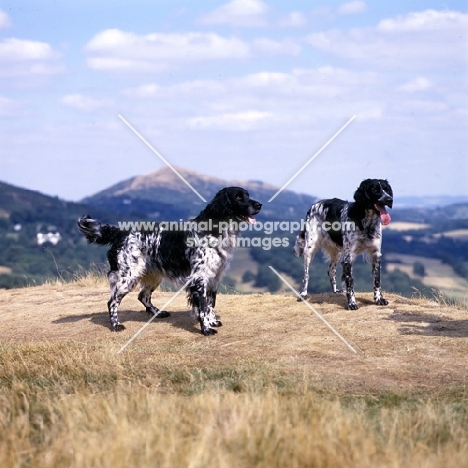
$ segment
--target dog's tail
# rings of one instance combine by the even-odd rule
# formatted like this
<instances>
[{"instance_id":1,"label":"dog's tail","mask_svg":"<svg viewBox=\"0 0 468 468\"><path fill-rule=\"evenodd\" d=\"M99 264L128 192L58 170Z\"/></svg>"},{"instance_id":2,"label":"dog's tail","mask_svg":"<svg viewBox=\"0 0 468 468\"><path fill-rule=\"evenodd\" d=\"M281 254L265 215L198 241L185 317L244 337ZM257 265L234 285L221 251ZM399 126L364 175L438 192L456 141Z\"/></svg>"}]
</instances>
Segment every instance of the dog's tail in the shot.
<instances>
[{"instance_id":1,"label":"dog's tail","mask_svg":"<svg viewBox=\"0 0 468 468\"><path fill-rule=\"evenodd\" d=\"M88 215L80 217L77 221L78 229L86 238L89 243L94 243L100 245L108 245L113 243L119 236L121 230L117 227L106 224L102 224Z\"/></svg>"},{"instance_id":2,"label":"dog's tail","mask_svg":"<svg viewBox=\"0 0 468 468\"><path fill-rule=\"evenodd\" d=\"M296 257L301 257L303 254L305 246L305 227L304 229L300 231L296 238L295 244L293 248L293 252Z\"/></svg>"}]
</instances>

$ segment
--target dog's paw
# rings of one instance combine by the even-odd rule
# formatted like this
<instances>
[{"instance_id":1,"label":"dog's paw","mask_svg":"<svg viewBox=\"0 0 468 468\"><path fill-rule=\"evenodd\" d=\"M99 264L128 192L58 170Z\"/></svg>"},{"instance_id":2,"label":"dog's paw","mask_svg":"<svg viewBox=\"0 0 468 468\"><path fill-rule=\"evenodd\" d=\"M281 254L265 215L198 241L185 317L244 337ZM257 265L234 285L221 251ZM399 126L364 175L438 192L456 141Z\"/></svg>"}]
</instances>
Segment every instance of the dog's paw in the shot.
<instances>
[{"instance_id":1,"label":"dog's paw","mask_svg":"<svg viewBox=\"0 0 468 468\"><path fill-rule=\"evenodd\" d=\"M204 336L211 336L217 334L217 331L211 328L205 328L201 330L201 331Z\"/></svg>"},{"instance_id":2,"label":"dog's paw","mask_svg":"<svg viewBox=\"0 0 468 468\"><path fill-rule=\"evenodd\" d=\"M306 293L305 295L301 294L297 299L297 302L301 302L306 300L308 297L308 296Z\"/></svg>"},{"instance_id":3,"label":"dog's paw","mask_svg":"<svg viewBox=\"0 0 468 468\"><path fill-rule=\"evenodd\" d=\"M156 319L157 318L165 318L171 315L169 314L171 313L164 311L162 311L154 307L153 308L149 307L146 307L146 312L151 315L154 315Z\"/></svg>"},{"instance_id":4,"label":"dog's paw","mask_svg":"<svg viewBox=\"0 0 468 468\"><path fill-rule=\"evenodd\" d=\"M389 302L385 299L385 298L381 297L375 301L376 306L377 305L384 306L388 305Z\"/></svg>"},{"instance_id":5,"label":"dog's paw","mask_svg":"<svg viewBox=\"0 0 468 468\"><path fill-rule=\"evenodd\" d=\"M118 332L125 330L126 328L123 324L119 323L113 326L113 331Z\"/></svg>"},{"instance_id":6,"label":"dog's paw","mask_svg":"<svg viewBox=\"0 0 468 468\"><path fill-rule=\"evenodd\" d=\"M347 305L347 310L358 310L359 308L358 304L356 302L352 302Z\"/></svg>"},{"instance_id":7,"label":"dog's paw","mask_svg":"<svg viewBox=\"0 0 468 468\"><path fill-rule=\"evenodd\" d=\"M210 323L210 326L215 327L220 327L222 326L222 322L218 320L217 320L214 322Z\"/></svg>"},{"instance_id":8,"label":"dog's paw","mask_svg":"<svg viewBox=\"0 0 468 468\"><path fill-rule=\"evenodd\" d=\"M155 318L159 319L169 317L170 315L170 313L166 311L159 311L156 315L155 313Z\"/></svg>"}]
</instances>

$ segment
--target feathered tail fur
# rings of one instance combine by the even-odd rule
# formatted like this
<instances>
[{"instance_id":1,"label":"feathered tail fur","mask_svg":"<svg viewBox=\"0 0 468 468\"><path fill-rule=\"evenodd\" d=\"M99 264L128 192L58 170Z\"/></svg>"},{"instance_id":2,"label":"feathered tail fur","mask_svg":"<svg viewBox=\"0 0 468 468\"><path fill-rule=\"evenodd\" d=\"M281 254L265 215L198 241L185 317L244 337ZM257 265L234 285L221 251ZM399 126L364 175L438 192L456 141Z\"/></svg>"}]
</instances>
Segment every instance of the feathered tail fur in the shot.
<instances>
[{"instance_id":1,"label":"feathered tail fur","mask_svg":"<svg viewBox=\"0 0 468 468\"><path fill-rule=\"evenodd\" d=\"M307 228L305 228L297 235L294 247L293 246L293 251L296 257L301 257L303 254L305 246L305 229Z\"/></svg>"},{"instance_id":2,"label":"feathered tail fur","mask_svg":"<svg viewBox=\"0 0 468 468\"><path fill-rule=\"evenodd\" d=\"M77 224L80 231L86 238L89 243L94 243L100 245L106 245L113 244L122 232L118 227L113 226L106 224L102 224L88 215L78 218Z\"/></svg>"}]
</instances>

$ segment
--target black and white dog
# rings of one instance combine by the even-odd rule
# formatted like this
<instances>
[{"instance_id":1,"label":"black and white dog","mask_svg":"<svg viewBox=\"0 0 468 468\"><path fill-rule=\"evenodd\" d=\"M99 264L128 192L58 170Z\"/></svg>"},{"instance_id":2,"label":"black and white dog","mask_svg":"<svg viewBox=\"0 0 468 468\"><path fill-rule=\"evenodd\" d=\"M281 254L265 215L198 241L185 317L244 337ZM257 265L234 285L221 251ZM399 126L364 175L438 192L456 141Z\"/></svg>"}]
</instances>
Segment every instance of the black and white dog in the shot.
<instances>
[{"instance_id":1,"label":"black and white dog","mask_svg":"<svg viewBox=\"0 0 468 468\"><path fill-rule=\"evenodd\" d=\"M328 274L333 292L337 292L336 281L336 264L341 261L343 270L342 275L343 288L347 296L347 309L352 310L358 309L354 291L354 282L352 274L352 265L357 255L364 254L371 259L372 265L374 300L377 305L387 305L388 301L382 296L380 286L380 268L381 262L382 224L387 225L390 221L390 216L387 212L386 206L391 208L393 204L393 191L387 180L377 179L365 179L354 194L354 202L348 202L336 198L323 200L312 205L306 216L304 228L298 235L293 251L297 258L304 254L304 274L300 293L301 299L306 299L309 277L309 264L320 247L324 252L329 261Z\"/></svg>"},{"instance_id":2,"label":"black and white dog","mask_svg":"<svg viewBox=\"0 0 468 468\"><path fill-rule=\"evenodd\" d=\"M168 317L169 313L158 309L151 302L152 293L164 279L182 285L189 281L186 289L192 310L200 322L203 335L212 335L217 332L212 327L222 326L214 311L218 285L225 270L228 266L237 243L238 227L240 222L256 223L252 217L259 213L262 204L249 198L249 192L239 187L228 187L219 191L212 200L189 225L186 229L174 231L157 228L151 231L124 231L115 226L101 224L87 215L78 219L78 228L85 236L89 243L111 246L107 254L110 266L108 275L111 291L111 296L108 305L110 320L114 331L119 331L125 328L119 321L117 311L121 301L139 282L142 286L138 298L146 308L147 312L154 314L158 318Z\"/></svg>"}]
</instances>

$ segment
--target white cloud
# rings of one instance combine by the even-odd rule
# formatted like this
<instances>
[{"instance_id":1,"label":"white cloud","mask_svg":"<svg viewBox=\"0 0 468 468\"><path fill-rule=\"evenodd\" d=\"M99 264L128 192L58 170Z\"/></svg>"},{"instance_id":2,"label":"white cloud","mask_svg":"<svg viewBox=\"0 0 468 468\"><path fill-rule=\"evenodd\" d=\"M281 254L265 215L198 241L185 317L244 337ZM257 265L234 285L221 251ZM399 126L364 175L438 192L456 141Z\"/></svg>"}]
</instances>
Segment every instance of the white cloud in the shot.
<instances>
[{"instance_id":1,"label":"white cloud","mask_svg":"<svg viewBox=\"0 0 468 468\"><path fill-rule=\"evenodd\" d=\"M9 17L6 13L1 10L0 11L0 30L3 29L7 29L12 27L12 25L11 21Z\"/></svg>"},{"instance_id":2,"label":"white cloud","mask_svg":"<svg viewBox=\"0 0 468 468\"><path fill-rule=\"evenodd\" d=\"M375 66L391 67L396 70L437 69L449 66L466 66L467 58L466 49L468 41L467 35L468 27L468 14L457 12L450 12L429 10L424 12L412 13L394 18L381 21L376 27L353 29L345 31L335 29L309 35L306 39L306 43L317 49L335 56Z\"/></svg>"},{"instance_id":3,"label":"white cloud","mask_svg":"<svg viewBox=\"0 0 468 468\"><path fill-rule=\"evenodd\" d=\"M450 11L445 11L427 10L420 12L413 12L393 18L387 19L380 21L377 27L380 31L390 32L403 32L426 31L449 30L453 28L459 33L463 33L464 40L466 41L466 28L468 15L460 12Z\"/></svg>"},{"instance_id":4,"label":"white cloud","mask_svg":"<svg viewBox=\"0 0 468 468\"><path fill-rule=\"evenodd\" d=\"M252 43L252 46L254 50L263 55L298 55L301 50L301 46L297 43L291 40L286 39L280 42L276 41L266 38L255 39Z\"/></svg>"},{"instance_id":5,"label":"white cloud","mask_svg":"<svg viewBox=\"0 0 468 468\"><path fill-rule=\"evenodd\" d=\"M279 27L290 28L297 28L305 26L307 23L307 19L306 15L300 12L291 12L280 19L278 23Z\"/></svg>"},{"instance_id":6,"label":"white cloud","mask_svg":"<svg viewBox=\"0 0 468 468\"><path fill-rule=\"evenodd\" d=\"M359 121L374 120L376 120L382 118L383 114L383 112L382 108L377 106L378 107L368 107L363 109L358 113L358 117Z\"/></svg>"},{"instance_id":7,"label":"white cloud","mask_svg":"<svg viewBox=\"0 0 468 468\"><path fill-rule=\"evenodd\" d=\"M8 38L0 41L0 76L7 77L25 76L46 75L53 75L64 71L64 67L60 62L61 55L56 51L47 43L36 41L24 40L13 38Z\"/></svg>"},{"instance_id":8,"label":"white cloud","mask_svg":"<svg viewBox=\"0 0 468 468\"><path fill-rule=\"evenodd\" d=\"M144 35L139 35L114 29L110 29L102 32L93 37L86 45L85 50L88 55L87 63L90 68L106 70L141 71L160 71L177 65L183 62L190 62L225 59L243 59L249 56L250 50L249 45L237 38L225 38L213 33L197 33L171 34L155 33Z\"/></svg>"},{"instance_id":9,"label":"white cloud","mask_svg":"<svg viewBox=\"0 0 468 468\"><path fill-rule=\"evenodd\" d=\"M236 131L246 131L260 128L283 132L288 128L296 130L313 125L323 125L323 122L356 114L362 119L377 119L383 117L386 103L381 102L381 87L387 84L380 76L367 72L353 72L333 67L321 67L314 69L295 69L288 73L272 72L260 72L223 80L200 80L183 82L169 86L163 86L157 83L151 83L123 90L124 95L142 100L157 99L159 104L165 107L167 103L183 102L183 112L177 113L176 107L172 108L172 125L176 126L184 122L192 129L205 130L222 129ZM154 106L150 106L154 115ZM186 114L193 115L187 119Z\"/></svg>"},{"instance_id":10,"label":"white cloud","mask_svg":"<svg viewBox=\"0 0 468 468\"><path fill-rule=\"evenodd\" d=\"M366 11L366 5L364 1L352 1L341 5L338 9L338 14L344 15L357 14L362 13Z\"/></svg>"},{"instance_id":11,"label":"white cloud","mask_svg":"<svg viewBox=\"0 0 468 468\"><path fill-rule=\"evenodd\" d=\"M108 99L97 99L81 95L82 94L69 94L64 96L63 96L60 102L67 107L71 107L78 110L86 112L91 112L103 108L111 106L114 103Z\"/></svg>"},{"instance_id":12,"label":"white cloud","mask_svg":"<svg viewBox=\"0 0 468 468\"><path fill-rule=\"evenodd\" d=\"M218 99L226 99L242 103L255 100L264 100L266 95L279 99L297 98L301 100L307 97L326 99L351 86L366 86L377 80L372 73L353 73L345 70L332 67L321 67L316 69L296 69L289 73L271 72L259 72L225 80L198 80L182 82L171 86L162 86L156 83L148 83L137 87L124 89L122 94L134 98L145 99L149 98L168 99L187 99L192 98L195 102L198 98L210 101Z\"/></svg>"},{"instance_id":13,"label":"white cloud","mask_svg":"<svg viewBox=\"0 0 468 468\"><path fill-rule=\"evenodd\" d=\"M339 68L327 66L313 69L295 69L288 73L272 72L259 72L225 80L198 80L183 82L170 86L162 86L156 83L149 83L137 87L124 89L123 94L133 98L146 99L150 98L165 99L182 99L186 102L191 99L195 102L199 99L214 103L222 101L229 102L232 107L238 102L241 107L247 102L263 102L282 107L290 100L302 103L307 107L307 100L312 99L316 102L327 102L337 96L349 98L354 96L358 101L360 97L357 91L363 89L367 94L372 87L386 84L379 75L369 72L353 72Z\"/></svg>"},{"instance_id":14,"label":"white cloud","mask_svg":"<svg viewBox=\"0 0 468 468\"><path fill-rule=\"evenodd\" d=\"M213 80L192 80L194 81L183 82L167 87L163 87L156 83L148 83L135 87L131 87L123 89L122 92L125 96L138 99L146 99L184 96L201 97L210 96L221 93L226 91L226 87L224 83Z\"/></svg>"},{"instance_id":15,"label":"white cloud","mask_svg":"<svg viewBox=\"0 0 468 468\"><path fill-rule=\"evenodd\" d=\"M143 99L152 98L156 98L164 93L164 89L156 83L148 83L146 84L131 88L131 87L123 89L122 92L124 95L132 98Z\"/></svg>"},{"instance_id":16,"label":"white cloud","mask_svg":"<svg viewBox=\"0 0 468 468\"><path fill-rule=\"evenodd\" d=\"M10 99L0 96L0 117L14 117L20 115L22 106L18 103Z\"/></svg>"},{"instance_id":17,"label":"white cloud","mask_svg":"<svg viewBox=\"0 0 468 468\"><path fill-rule=\"evenodd\" d=\"M251 130L256 127L262 122L273 117L273 113L252 110L234 113L227 113L209 116L201 116L188 119L187 123L190 128L197 130L217 130L240 131L246 131Z\"/></svg>"},{"instance_id":18,"label":"white cloud","mask_svg":"<svg viewBox=\"0 0 468 468\"><path fill-rule=\"evenodd\" d=\"M266 25L266 21L265 16L268 10L268 8L266 4L260 0L233 0L226 4L225 4L200 18L200 22L203 24L228 24L233 26L246 27L257 27Z\"/></svg>"},{"instance_id":19,"label":"white cloud","mask_svg":"<svg viewBox=\"0 0 468 468\"><path fill-rule=\"evenodd\" d=\"M396 88L398 92L399 91L410 93L425 91L430 89L434 86L432 82L426 78L422 77L418 77Z\"/></svg>"},{"instance_id":20,"label":"white cloud","mask_svg":"<svg viewBox=\"0 0 468 468\"><path fill-rule=\"evenodd\" d=\"M0 60L11 61L42 60L46 60L58 58L59 54L53 50L49 44L43 42L17 39L15 38L8 38L0 41Z\"/></svg>"}]
</instances>

